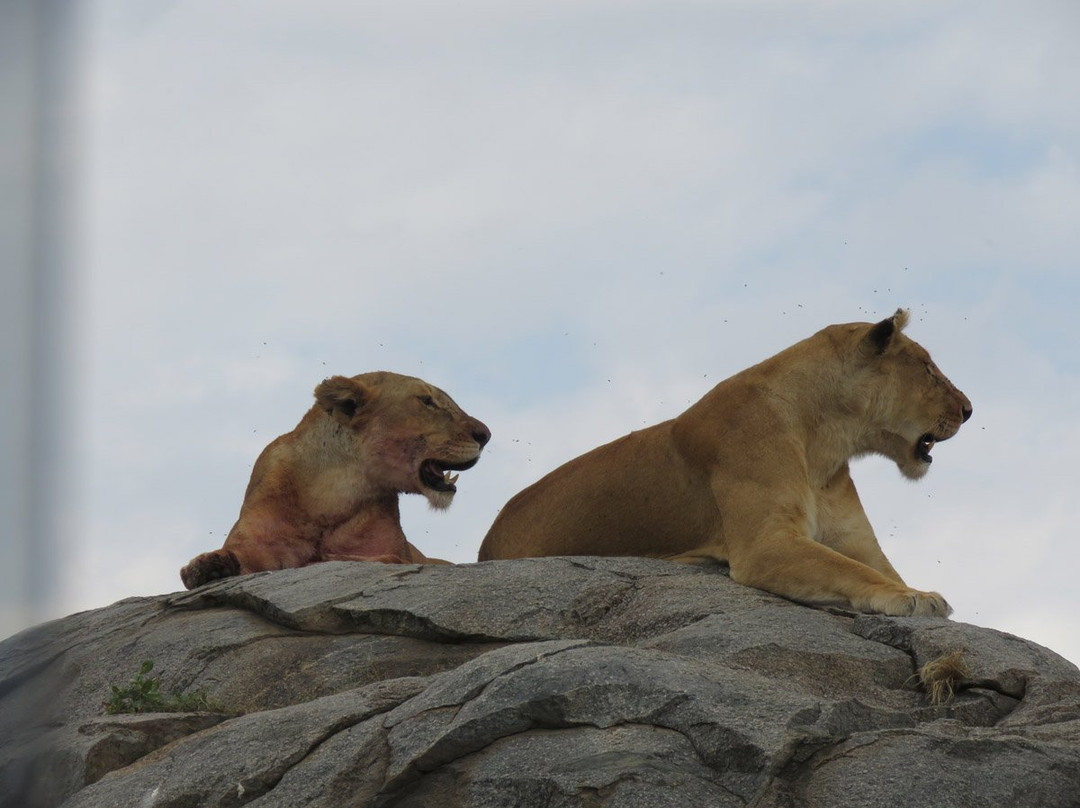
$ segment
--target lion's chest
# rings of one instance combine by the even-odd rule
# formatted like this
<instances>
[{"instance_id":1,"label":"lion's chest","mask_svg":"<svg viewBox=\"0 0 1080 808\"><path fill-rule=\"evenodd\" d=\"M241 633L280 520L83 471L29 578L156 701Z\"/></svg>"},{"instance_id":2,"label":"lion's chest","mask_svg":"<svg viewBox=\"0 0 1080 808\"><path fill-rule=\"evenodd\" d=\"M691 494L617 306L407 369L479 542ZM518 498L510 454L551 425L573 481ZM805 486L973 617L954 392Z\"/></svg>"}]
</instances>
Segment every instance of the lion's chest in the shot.
<instances>
[{"instance_id":1,"label":"lion's chest","mask_svg":"<svg viewBox=\"0 0 1080 808\"><path fill-rule=\"evenodd\" d=\"M325 558L344 558L353 557L361 559L365 557L401 554L405 545L405 540L397 515L377 506L374 506L364 510L324 534L319 543L319 555Z\"/></svg>"},{"instance_id":2,"label":"lion's chest","mask_svg":"<svg viewBox=\"0 0 1080 808\"><path fill-rule=\"evenodd\" d=\"M818 542L834 548L844 544L850 535L868 530L866 518L849 476L845 472L815 493L816 494L807 510L807 531L809 536Z\"/></svg>"},{"instance_id":3,"label":"lion's chest","mask_svg":"<svg viewBox=\"0 0 1080 808\"><path fill-rule=\"evenodd\" d=\"M812 499L809 505L806 509L806 527L808 535L815 541L821 543L824 538L823 522L820 516L821 514L820 501L816 499Z\"/></svg>"}]
</instances>

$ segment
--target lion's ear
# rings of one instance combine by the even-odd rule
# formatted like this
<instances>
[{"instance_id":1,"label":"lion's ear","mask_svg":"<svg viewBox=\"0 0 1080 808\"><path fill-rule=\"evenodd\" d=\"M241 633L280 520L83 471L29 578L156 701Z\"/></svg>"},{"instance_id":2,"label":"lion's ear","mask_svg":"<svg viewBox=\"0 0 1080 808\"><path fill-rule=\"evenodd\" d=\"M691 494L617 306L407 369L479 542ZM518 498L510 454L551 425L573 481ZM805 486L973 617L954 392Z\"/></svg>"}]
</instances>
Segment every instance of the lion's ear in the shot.
<instances>
[{"instance_id":1,"label":"lion's ear","mask_svg":"<svg viewBox=\"0 0 1080 808\"><path fill-rule=\"evenodd\" d=\"M375 391L371 388L355 379L339 375L325 379L315 388L314 393L317 404L329 414L342 423L349 423L355 416L361 410L375 398Z\"/></svg>"},{"instance_id":2,"label":"lion's ear","mask_svg":"<svg viewBox=\"0 0 1080 808\"><path fill-rule=\"evenodd\" d=\"M884 353L896 334L906 326L909 318L908 310L898 308L892 317L887 318L872 326L865 339L866 344L874 354L880 355Z\"/></svg>"}]
</instances>

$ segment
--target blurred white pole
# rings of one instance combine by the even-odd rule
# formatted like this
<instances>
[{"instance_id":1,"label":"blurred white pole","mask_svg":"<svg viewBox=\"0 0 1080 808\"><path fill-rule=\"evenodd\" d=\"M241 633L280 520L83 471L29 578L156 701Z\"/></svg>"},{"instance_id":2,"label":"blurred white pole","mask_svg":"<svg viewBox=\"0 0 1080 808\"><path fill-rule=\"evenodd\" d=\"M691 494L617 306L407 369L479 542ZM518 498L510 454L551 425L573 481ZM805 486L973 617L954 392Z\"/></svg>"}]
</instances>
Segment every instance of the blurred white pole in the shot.
<instances>
[{"instance_id":1,"label":"blurred white pole","mask_svg":"<svg viewBox=\"0 0 1080 808\"><path fill-rule=\"evenodd\" d=\"M70 351L74 309L72 253L75 218L76 74L79 41L74 3L69 0L0 0L0 362L0 638L51 615L61 579L56 565L60 526L71 506L73 485L66 471L73 435L69 425L80 398Z\"/></svg>"}]
</instances>

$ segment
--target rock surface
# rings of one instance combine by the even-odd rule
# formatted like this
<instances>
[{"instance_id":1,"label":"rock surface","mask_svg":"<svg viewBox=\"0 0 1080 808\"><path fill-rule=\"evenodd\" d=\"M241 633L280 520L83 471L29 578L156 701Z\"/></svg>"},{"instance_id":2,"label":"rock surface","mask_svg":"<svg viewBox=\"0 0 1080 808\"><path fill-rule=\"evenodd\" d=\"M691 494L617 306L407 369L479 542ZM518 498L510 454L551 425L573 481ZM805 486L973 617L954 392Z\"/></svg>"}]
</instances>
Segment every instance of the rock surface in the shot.
<instances>
[{"instance_id":1,"label":"rock surface","mask_svg":"<svg viewBox=\"0 0 1080 808\"><path fill-rule=\"evenodd\" d=\"M719 571L653 560L576 558L507 561L458 566L398 566L340 562L220 581L189 593L129 600L32 629L0 645L0 806L185 808L189 806L427 806L685 807L906 806L1080 806L1080 670L1045 648L1007 634L941 619L887 617L808 608L734 583ZM232 713L102 715L110 684L127 684L144 659L153 659L164 689L206 690ZM963 650L969 669L952 701L934 706L913 677L924 663Z\"/></svg>"}]
</instances>

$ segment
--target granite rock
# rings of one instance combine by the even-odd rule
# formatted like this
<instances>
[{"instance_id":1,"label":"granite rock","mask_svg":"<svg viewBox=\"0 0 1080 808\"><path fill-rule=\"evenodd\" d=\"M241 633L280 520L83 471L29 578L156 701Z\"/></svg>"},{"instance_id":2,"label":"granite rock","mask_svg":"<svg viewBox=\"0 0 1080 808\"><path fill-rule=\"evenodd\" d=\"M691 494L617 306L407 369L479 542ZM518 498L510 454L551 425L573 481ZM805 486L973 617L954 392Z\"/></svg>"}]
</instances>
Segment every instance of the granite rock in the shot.
<instances>
[{"instance_id":1,"label":"granite rock","mask_svg":"<svg viewBox=\"0 0 1080 808\"><path fill-rule=\"evenodd\" d=\"M189 592L129 600L33 628L0 644L0 805L33 808L237 806L544 806L634 808L649 806L986 806L1055 808L1080 805L1080 670L1046 648L1001 632L936 618L897 618L807 607L733 582L719 569L631 558L550 558L445 566L404 566L341 562L228 579ZM147 658L165 690L207 690L221 712L103 715L111 685L127 683ZM967 667L950 701L936 705L919 685L917 673L925 663L960 651Z\"/></svg>"}]
</instances>

